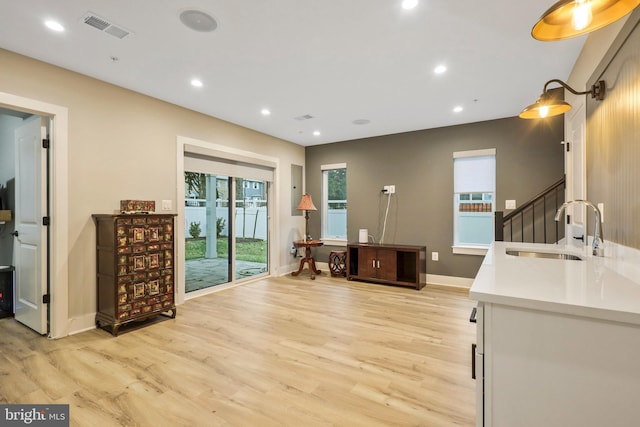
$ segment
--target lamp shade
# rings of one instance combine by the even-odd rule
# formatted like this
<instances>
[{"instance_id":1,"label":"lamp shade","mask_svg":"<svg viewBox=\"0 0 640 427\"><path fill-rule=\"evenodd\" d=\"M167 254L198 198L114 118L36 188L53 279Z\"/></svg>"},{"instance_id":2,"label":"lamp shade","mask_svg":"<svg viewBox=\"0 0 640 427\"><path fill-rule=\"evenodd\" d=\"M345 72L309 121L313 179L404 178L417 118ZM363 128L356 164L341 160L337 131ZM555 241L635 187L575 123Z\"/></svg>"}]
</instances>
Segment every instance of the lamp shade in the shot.
<instances>
[{"instance_id":1,"label":"lamp shade","mask_svg":"<svg viewBox=\"0 0 640 427\"><path fill-rule=\"evenodd\" d=\"M560 0L545 12L540 19L534 26L531 33L535 39L543 41L555 41L574 37L594 31L610 24L630 13L640 4L640 0Z\"/></svg>"},{"instance_id":2,"label":"lamp shade","mask_svg":"<svg viewBox=\"0 0 640 427\"><path fill-rule=\"evenodd\" d=\"M308 210L316 211L317 209L314 205L312 199L310 195L305 193L302 197L300 202L296 209L299 210L305 210L310 211Z\"/></svg>"},{"instance_id":3,"label":"lamp shade","mask_svg":"<svg viewBox=\"0 0 640 427\"><path fill-rule=\"evenodd\" d=\"M526 107L519 115L520 118L527 119L536 119L555 116L566 113L572 108L571 105L564 101L554 99L546 92L540 96L536 102Z\"/></svg>"}]
</instances>

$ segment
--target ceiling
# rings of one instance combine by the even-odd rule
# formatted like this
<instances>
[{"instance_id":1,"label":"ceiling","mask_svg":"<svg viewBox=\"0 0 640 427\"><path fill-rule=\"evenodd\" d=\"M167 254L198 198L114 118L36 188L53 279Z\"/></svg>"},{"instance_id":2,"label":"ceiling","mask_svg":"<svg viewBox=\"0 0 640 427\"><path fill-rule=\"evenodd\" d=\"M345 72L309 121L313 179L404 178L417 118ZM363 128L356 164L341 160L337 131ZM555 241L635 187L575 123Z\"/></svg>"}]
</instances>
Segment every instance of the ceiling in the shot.
<instances>
[{"instance_id":1,"label":"ceiling","mask_svg":"<svg viewBox=\"0 0 640 427\"><path fill-rule=\"evenodd\" d=\"M587 36L556 42L538 42L529 35L533 24L555 0L420 0L416 8L404 11L399 0L135 0L0 0L0 47L255 130L305 146L516 116L526 106L538 98L547 79L567 79ZM218 27L212 32L195 31L181 23L180 14L189 8L203 11L214 17ZM85 23L83 17L89 12L113 25L104 32ZM57 20L66 30L57 33L44 26L45 20ZM131 34L119 39L109 29L124 30ZM438 64L448 67L443 75L432 72ZM193 87L190 83L195 77L203 82L203 87ZM267 116L260 114L265 107L272 113Z\"/></svg>"}]
</instances>

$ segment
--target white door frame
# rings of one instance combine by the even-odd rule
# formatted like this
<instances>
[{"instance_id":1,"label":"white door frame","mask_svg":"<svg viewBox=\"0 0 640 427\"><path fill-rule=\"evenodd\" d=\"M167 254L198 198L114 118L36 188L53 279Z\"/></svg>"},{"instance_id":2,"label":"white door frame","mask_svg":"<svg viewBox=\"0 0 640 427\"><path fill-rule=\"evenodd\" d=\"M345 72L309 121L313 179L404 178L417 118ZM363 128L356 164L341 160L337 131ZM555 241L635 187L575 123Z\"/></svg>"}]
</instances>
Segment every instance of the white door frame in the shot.
<instances>
[{"instance_id":1,"label":"white door frame","mask_svg":"<svg viewBox=\"0 0 640 427\"><path fill-rule=\"evenodd\" d=\"M586 98L582 96L575 96L570 101L573 106L571 112L565 115L565 143L570 144L570 151L564 150L565 160L566 194L566 200L587 199L586 186ZM565 223L565 240L569 243L577 244L573 237L584 236L586 244L587 231L586 220L586 205L573 205L568 207L566 213L572 215L570 224Z\"/></svg>"},{"instance_id":2,"label":"white door frame","mask_svg":"<svg viewBox=\"0 0 640 427\"><path fill-rule=\"evenodd\" d=\"M51 256L49 265L50 285L50 325L49 338L60 338L69 335L68 260L69 255L68 248L68 108L7 93L0 92L0 106L44 116L51 119L51 137L49 182L50 190L50 214L51 218L50 233L50 252Z\"/></svg>"},{"instance_id":3,"label":"white door frame","mask_svg":"<svg viewBox=\"0 0 640 427\"><path fill-rule=\"evenodd\" d=\"M268 187L268 195L269 205L268 210L267 227L269 247L268 252L268 274L272 276L277 270L277 256L280 245L278 234L273 232L274 225L271 219L278 218L278 209L280 197L277 184L279 182L280 162L278 158L247 151L212 142L199 140L178 135L176 147L177 169L177 186L176 190L177 212L177 218L175 228L175 240L174 277L176 289L176 304L182 304L187 299L185 289L185 238L186 233L184 224L185 210L184 202L185 196L184 173L184 153L185 145L191 145L214 151L218 157L232 159L240 156L246 159L253 159L259 164L263 161L274 164L274 180ZM193 292L191 297L197 297L228 288L224 285L216 286ZM237 286L247 282L232 282L229 286Z\"/></svg>"}]
</instances>

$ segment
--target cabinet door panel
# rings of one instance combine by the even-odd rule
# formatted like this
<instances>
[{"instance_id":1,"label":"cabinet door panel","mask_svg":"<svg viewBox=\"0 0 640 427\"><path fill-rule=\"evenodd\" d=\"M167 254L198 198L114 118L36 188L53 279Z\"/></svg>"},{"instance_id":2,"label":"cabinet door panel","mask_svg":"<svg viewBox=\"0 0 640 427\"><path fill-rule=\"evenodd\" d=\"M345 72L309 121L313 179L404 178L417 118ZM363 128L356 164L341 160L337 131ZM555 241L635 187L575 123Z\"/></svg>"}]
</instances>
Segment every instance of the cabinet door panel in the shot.
<instances>
[{"instance_id":1,"label":"cabinet door panel","mask_svg":"<svg viewBox=\"0 0 640 427\"><path fill-rule=\"evenodd\" d=\"M377 265L378 269L377 276L380 279L386 280L395 281L396 279L397 262L396 251L392 249L378 249L377 254L377 259L379 263Z\"/></svg>"},{"instance_id":2,"label":"cabinet door panel","mask_svg":"<svg viewBox=\"0 0 640 427\"><path fill-rule=\"evenodd\" d=\"M358 276L365 277L376 277L377 273L377 269L375 265L376 260L376 256L377 250L374 248L363 247L359 249L358 262Z\"/></svg>"}]
</instances>

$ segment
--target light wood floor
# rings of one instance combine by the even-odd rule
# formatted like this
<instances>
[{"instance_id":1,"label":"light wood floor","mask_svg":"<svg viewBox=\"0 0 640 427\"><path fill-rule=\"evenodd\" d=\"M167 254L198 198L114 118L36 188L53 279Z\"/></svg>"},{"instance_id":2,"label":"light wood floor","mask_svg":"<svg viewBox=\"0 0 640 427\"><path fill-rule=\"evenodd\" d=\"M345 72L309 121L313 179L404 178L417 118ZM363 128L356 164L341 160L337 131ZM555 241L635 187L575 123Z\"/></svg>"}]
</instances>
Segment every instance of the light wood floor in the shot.
<instances>
[{"instance_id":1,"label":"light wood floor","mask_svg":"<svg viewBox=\"0 0 640 427\"><path fill-rule=\"evenodd\" d=\"M191 300L178 308L178 317L115 336L99 329L54 341L41 337L9 318L0 320L0 403L70 403L71 426L430 426L475 425L474 382L470 376L470 347L475 338L475 326L467 321L473 304L464 292L427 286L422 291L328 278L325 273L312 282L307 276L271 278Z\"/></svg>"}]
</instances>

